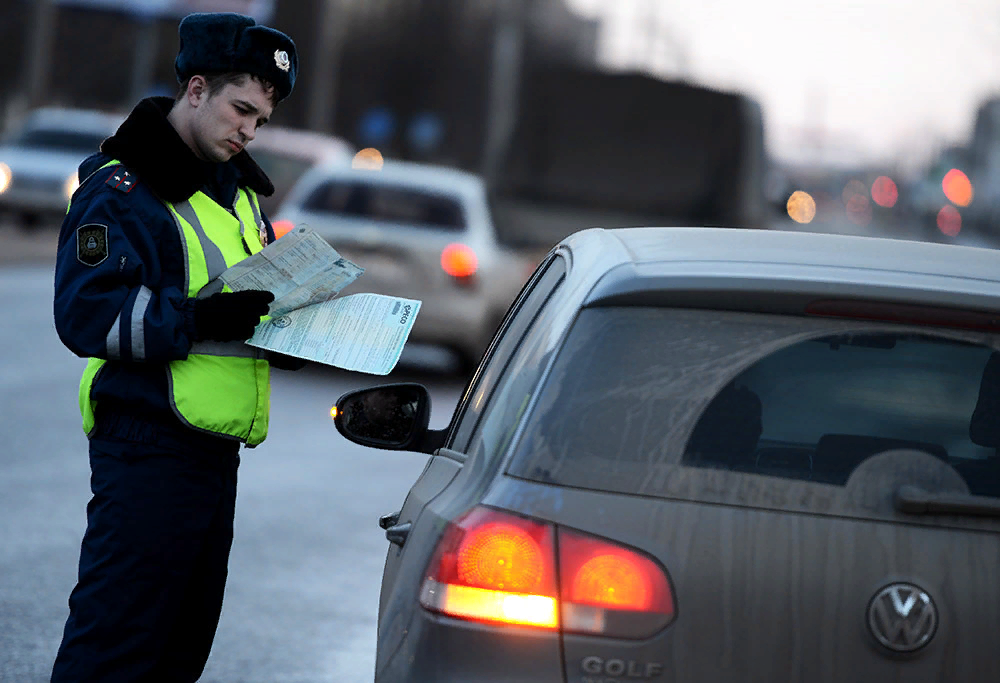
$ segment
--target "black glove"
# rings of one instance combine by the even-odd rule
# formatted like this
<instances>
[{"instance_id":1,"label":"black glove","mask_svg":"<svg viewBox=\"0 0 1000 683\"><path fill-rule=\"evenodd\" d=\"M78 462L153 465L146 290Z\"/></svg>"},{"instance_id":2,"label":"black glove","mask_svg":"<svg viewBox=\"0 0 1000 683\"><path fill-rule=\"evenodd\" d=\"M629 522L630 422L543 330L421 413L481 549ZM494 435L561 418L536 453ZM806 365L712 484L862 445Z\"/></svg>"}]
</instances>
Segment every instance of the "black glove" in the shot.
<instances>
[{"instance_id":1,"label":"black glove","mask_svg":"<svg viewBox=\"0 0 1000 683\"><path fill-rule=\"evenodd\" d=\"M268 305L275 299L272 292L258 290L247 290L233 293L222 292L216 293L204 299L197 299L194 305L193 314L196 340L230 341L237 340L245 340L251 337L262 316L268 313Z\"/></svg>"},{"instance_id":2,"label":"black glove","mask_svg":"<svg viewBox=\"0 0 1000 683\"><path fill-rule=\"evenodd\" d=\"M275 352L269 351L265 357L271 367L283 370L292 371L300 370L308 364L308 360Z\"/></svg>"}]
</instances>

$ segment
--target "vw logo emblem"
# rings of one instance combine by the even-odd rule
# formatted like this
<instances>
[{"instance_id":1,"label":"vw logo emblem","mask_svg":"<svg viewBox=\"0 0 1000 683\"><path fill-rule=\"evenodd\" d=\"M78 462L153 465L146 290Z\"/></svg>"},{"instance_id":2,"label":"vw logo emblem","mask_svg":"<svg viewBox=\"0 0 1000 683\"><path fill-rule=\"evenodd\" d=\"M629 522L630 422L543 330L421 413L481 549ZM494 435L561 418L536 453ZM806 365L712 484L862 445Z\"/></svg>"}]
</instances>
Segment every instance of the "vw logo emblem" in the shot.
<instances>
[{"instance_id":1,"label":"vw logo emblem","mask_svg":"<svg viewBox=\"0 0 1000 683\"><path fill-rule=\"evenodd\" d=\"M869 629L881 645L895 652L912 652L926 645L934 636L938 623L938 615L937 610L930 596L918 586L907 583L894 583L880 590L869 603L867 617Z\"/></svg>"}]
</instances>

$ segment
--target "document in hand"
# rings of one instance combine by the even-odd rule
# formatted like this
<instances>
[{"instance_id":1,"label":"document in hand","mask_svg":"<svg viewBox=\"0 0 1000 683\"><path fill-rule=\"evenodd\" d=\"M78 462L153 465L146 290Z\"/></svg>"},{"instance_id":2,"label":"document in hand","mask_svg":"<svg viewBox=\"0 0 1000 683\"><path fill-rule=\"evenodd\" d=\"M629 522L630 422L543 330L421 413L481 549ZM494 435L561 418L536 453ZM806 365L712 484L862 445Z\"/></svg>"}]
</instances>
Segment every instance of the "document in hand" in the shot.
<instances>
[{"instance_id":1,"label":"document in hand","mask_svg":"<svg viewBox=\"0 0 1000 683\"><path fill-rule=\"evenodd\" d=\"M256 347L356 371L382 375L388 374L397 362L420 307L420 301L399 297L362 293L336 298L340 291L363 274L363 268L343 258L323 239L307 228L299 227L222 273L220 279L234 291L258 289L271 291L276 296L270 307L270 319L262 322L247 343Z\"/></svg>"}]
</instances>

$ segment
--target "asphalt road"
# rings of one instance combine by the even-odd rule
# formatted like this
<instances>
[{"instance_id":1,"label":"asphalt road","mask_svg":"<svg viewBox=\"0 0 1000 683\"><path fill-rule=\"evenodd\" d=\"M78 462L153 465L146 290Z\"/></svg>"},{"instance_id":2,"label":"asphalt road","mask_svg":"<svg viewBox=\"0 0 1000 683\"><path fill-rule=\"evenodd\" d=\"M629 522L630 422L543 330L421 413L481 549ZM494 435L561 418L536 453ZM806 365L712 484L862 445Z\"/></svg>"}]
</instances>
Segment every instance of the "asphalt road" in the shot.
<instances>
[{"instance_id":1,"label":"asphalt road","mask_svg":"<svg viewBox=\"0 0 1000 683\"><path fill-rule=\"evenodd\" d=\"M427 459L419 454L385 452L356 446L339 437L328 416L329 407L344 390L383 382L413 379L426 383L433 393L432 426L446 425L462 384L442 371L433 356L410 355L387 379L320 368L274 373L270 436L260 448L243 451L229 583L215 645L202 681L260 683L372 680L380 576L388 543L375 521L379 515L396 510ZM84 362L63 348L52 326L50 253L31 243L41 254L25 254L0 269L0 338L4 352L0 357L0 565L0 681L31 683L47 681L68 610L66 601L73 586L90 485L85 438L79 424L76 387Z\"/></svg>"}]
</instances>

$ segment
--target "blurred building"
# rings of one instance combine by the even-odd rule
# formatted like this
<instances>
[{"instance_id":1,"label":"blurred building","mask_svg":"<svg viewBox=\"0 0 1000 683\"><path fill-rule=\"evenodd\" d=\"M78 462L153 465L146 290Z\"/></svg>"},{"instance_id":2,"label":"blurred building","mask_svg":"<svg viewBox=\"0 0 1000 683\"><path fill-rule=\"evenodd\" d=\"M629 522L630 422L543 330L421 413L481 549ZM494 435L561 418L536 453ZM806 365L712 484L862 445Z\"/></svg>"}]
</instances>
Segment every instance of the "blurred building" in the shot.
<instances>
[{"instance_id":1,"label":"blurred building","mask_svg":"<svg viewBox=\"0 0 1000 683\"><path fill-rule=\"evenodd\" d=\"M516 94L516 75L524 63L595 63L598 25L571 13L562 0L124 0L6 0L0 4L0 58L11 67L0 71L0 117L7 119L34 105L56 104L127 112L138 98L152 94L172 94L177 90L172 66L177 47L176 18L188 11L225 10L249 11L295 38L303 67L294 95L276 111L275 124L331 131L359 145L378 146L386 156L421 159L480 169L491 123L489 102L501 105Z\"/></svg>"}]
</instances>

